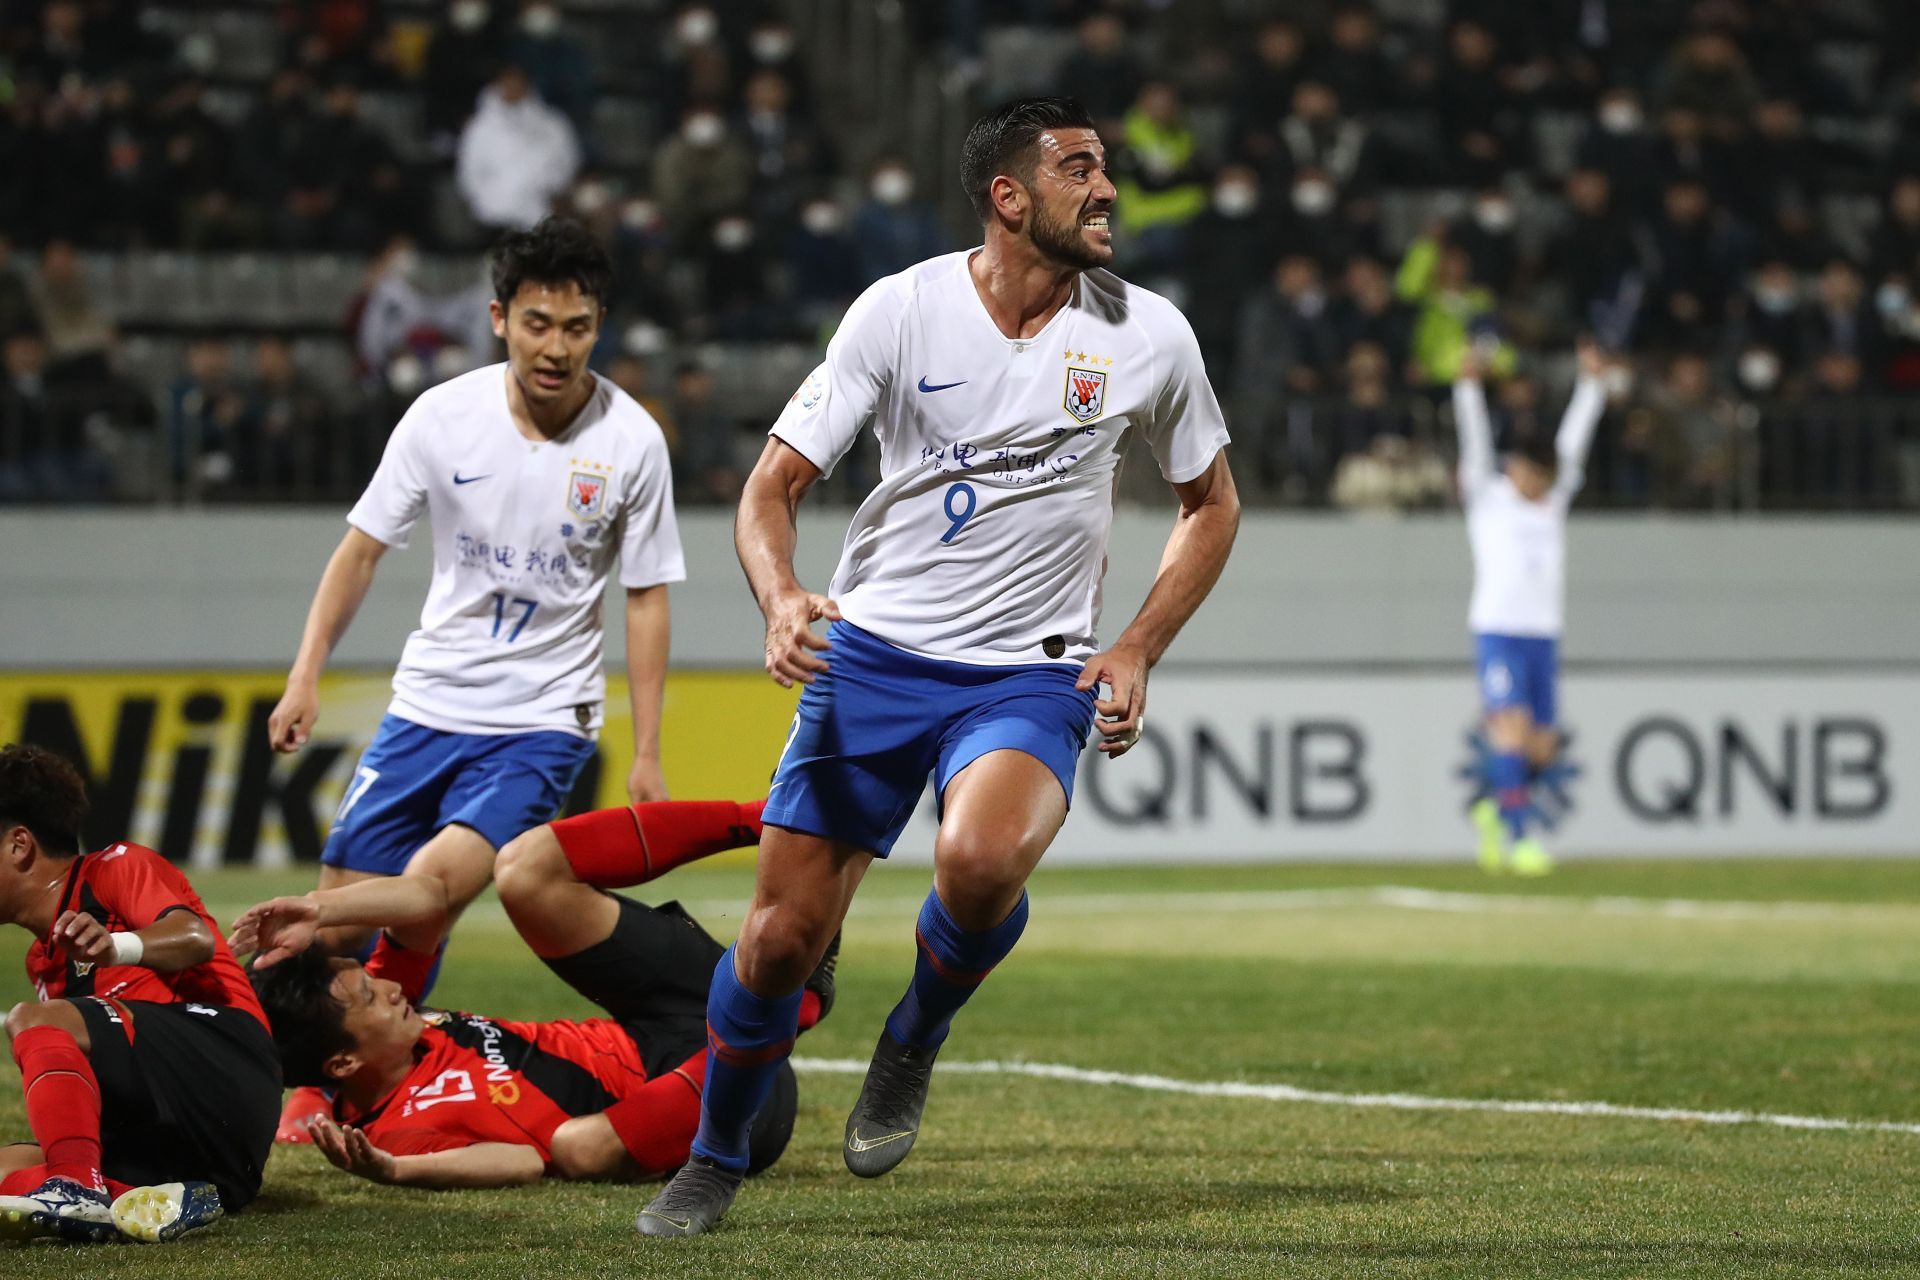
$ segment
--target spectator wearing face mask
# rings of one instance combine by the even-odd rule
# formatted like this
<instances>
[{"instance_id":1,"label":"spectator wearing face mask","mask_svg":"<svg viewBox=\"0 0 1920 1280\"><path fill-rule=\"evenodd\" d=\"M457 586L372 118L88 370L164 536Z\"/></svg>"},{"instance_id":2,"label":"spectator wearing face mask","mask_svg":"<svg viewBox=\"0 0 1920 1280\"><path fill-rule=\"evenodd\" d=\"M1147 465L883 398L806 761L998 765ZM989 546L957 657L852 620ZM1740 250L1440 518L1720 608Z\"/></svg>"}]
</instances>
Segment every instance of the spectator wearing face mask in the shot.
<instances>
[{"instance_id":1,"label":"spectator wearing face mask","mask_svg":"<svg viewBox=\"0 0 1920 1280\"><path fill-rule=\"evenodd\" d=\"M1481 367L1498 377L1510 374L1517 358L1512 346L1497 336L1497 300L1489 288L1472 277L1472 259L1463 247L1448 240L1444 225L1412 242L1396 276L1395 293L1416 309L1412 361L1417 378L1429 388L1449 385L1459 378L1470 344L1486 346Z\"/></svg>"},{"instance_id":2,"label":"spectator wearing face mask","mask_svg":"<svg viewBox=\"0 0 1920 1280\"><path fill-rule=\"evenodd\" d=\"M1835 256L1822 269L1814 295L1803 308L1806 353L1816 363L1830 355L1838 354L1853 358L1859 365L1857 380L1865 388L1875 384L1883 363L1885 340L1874 301L1866 296L1864 282L1857 267L1846 257Z\"/></svg>"},{"instance_id":3,"label":"spectator wearing face mask","mask_svg":"<svg viewBox=\"0 0 1920 1280\"><path fill-rule=\"evenodd\" d=\"M1539 307L1553 318L1560 330L1568 335L1587 330L1606 349L1623 350L1630 346L1644 298L1646 273L1641 244L1633 220L1615 194L1612 179L1600 168L1581 166L1568 174L1564 187L1567 217L1550 235L1538 261Z\"/></svg>"},{"instance_id":4,"label":"spectator wearing face mask","mask_svg":"<svg viewBox=\"0 0 1920 1280\"><path fill-rule=\"evenodd\" d=\"M1280 254L1283 224L1263 207L1258 172L1247 164L1236 164L1223 167L1215 178L1209 207L1190 224L1189 247L1182 260L1183 310L1191 322L1215 381L1229 385L1235 352L1234 334L1240 309L1248 294L1266 278Z\"/></svg>"},{"instance_id":5,"label":"spectator wearing face mask","mask_svg":"<svg viewBox=\"0 0 1920 1280\"><path fill-rule=\"evenodd\" d=\"M785 335L781 330L782 318L771 305L766 257L757 224L744 210L735 210L714 221L705 244L699 248L703 282L702 296L707 307L703 328L709 335L728 341L764 341Z\"/></svg>"},{"instance_id":6,"label":"spectator wearing face mask","mask_svg":"<svg viewBox=\"0 0 1920 1280\"><path fill-rule=\"evenodd\" d=\"M583 43L565 29L561 10L555 0L524 0L508 44L507 57L525 69L540 99L564 113L582 139L590 137L592 111L595 94L592 67Z\"/></svg>"},{"instance_id":7,"label":"spectator wearing face mask","mask_svg":"<svg viewBox=\"0 0 1920 1280\"><path fill-rule=\"evenodd\" d=\"M841 205L822 194L804 202L788 239L787 264L793 302L802 330L797 337L812 337L842 314L864 285L857 248Z\"/></svg>"},{"instance_id":8,"label":"spectator wearing face mask","mask_svg":"<svg viewBox=\"0 0 1920 1280\"><path fill-rule=\"evenodd\" d=\"M768 14L755 23L747 37L746 52L751 74L763 71L778 74L787 86L789 109L801 118L811 119L813 111L812 89L803 60L799 57L796 33L790 24L776 15Z\"/></svg>"},{"instance_id":9,"label":"spectator wearing face mask","mask_svg":"<svg viewBox=\"0 0 1920 1280\"><path fill-rule=\"evenodd\" d=\"M504 14L489 0L452 0L434 26L427 51L422 82L424 102L424 124L435 154L445 157L454 153L460 131L504 54L508 29Z\"/></svg>"},{"instance_id":10,"label":"spectator wearing face mask","mask_svg":"<svg viewBox=\"0 0 1920 1280\"><path fill-rule=\"evenodd\" d=\"M1757 393L1770 394L1779 389L1779 383L1804 371L1807 347L1799 278L1790 264L1780 258L1770 258L1760 263L1734 304L1734 314L1724 338L1732 366L1737 366L1744 353L1765 352L1777 365L1777 371L1763 380L1767 385L1749 388Z\"/></svg>"},{"instance_id":11,"label":"spectator wearing face mask","mask_svg":"<svg viewBox=\"0 0 1920 1280\"><path fill-rule=\"evenodd\" d=\"M1648 129L1639 92L1630 85L1613 85L1599 96L1593 118L1589 121L1576 148L1575 168L1596 171L1609 179L1613 200L1621 210L1630 214L1646 208L1655 166L1655 143Z\"/></svg>"},{"instance_id":12,"label":"spectator wearing face mask","mask_svg":"<svg viewBox=\"0 0 1920 1280\"><path fill-rule=\"evenodd\" d=\"M509 62L482 92L476 112L462 131L457 161L457 182L476 223L493 230L529 228L550 212L555 198L570 186L581 164L580 142L565 115L540 100L523 68Z\"/></svg>"},{"instance_id":13,"label":"spectator wearing face mask","mask_svg":"<svg viewBox=\"0 0 1920 1280\"><path fill-rule=\"evenodd\" d=\"M1477 191L1466 216L1451 229L1450 239L1464 249L1471 260L1473 278L1486 284L1502 297L1513 293L1522 257L1515 232L1518 218L1511 193L1502 184L1494 184Z\"/></svg>"},{"instance_id":14,"label":"spectator wearing face mask","mask_svg":"<svg viewBox=\"0 0 1920 1280\"><path fill-rule=\"evenodd\" d=\"M916 182L904 159L884 156L873 165L869 175L868 196L856 213L854 231L863 286L942 252L948 244L933 207L916 197Z\"/></svg>"},{"instance_id":15,"label":"spectator wearing face mask","mask_svg":"<svg viewBox=\"0 0 1920 1280\"><path fill-rule=\"evenodd\" d=\"M783 73L769 67L754 71L746 82L744 105L736 127L753 156L754 203L764 221L783 220L794 208L800 186L822 180L835 169L834 154L828 139L793 108L792 88Z\"/></svg>"},{"instance_id":16,"label":"spectator wearing face mask","mask_svg":"<svg viewBox=\"0 0 1920 1280\"><path fill-rule=\"evenodd\" d=\"M712 223L730 211L747 206L752 190L753 160L745 143L729 128L726 118L716 108L701 106L686 111L676 132L656 151L652 173L652 192L665 217L668 231L676 240L699 241Z\"/></svg>"},{"instance_id":17,"label":"spectator wearing face mask","mask_svg":"<svg viewBox=\"0 0 1920 1280\"><path fill-rule=\"evenodd\" d=\"M1343 358L1326 318L1330 300L1316 261L1302 254L1291 253L1281 259L1266 282L1247 298L1240 313L1235 378L1236 422L1245 422L1248 449L1260 478L1269 486L1283 483L1299 467L1288 462L1290 432L1285 409L1294 398L1318 394L1328 387Z\"/></svg>"},{"instance_id":18,"label":"spectator wearing face mask","mask_svg":"<svg viewBox=\"0 0 1920 1280\"><path fill-rule=\"evenodd\" d=\"M1297 181L1300 174L1311 169L1326 178L1342 196L1368 193L1374 180L1369 129L1362 121L1342 113L1342 102L1331 87L1315 79L1303 80L1293 92L1290 112L1278 124L1274 174L1285 182Z\"/></svg>"},{"instance_id":19,"label":"spectator wearing face mask","mask_svg":"<svg viewBox=\"0 0 1920 1280\"><path fill-rule=\"evenodd\" d=\"M734 96L734 62L725 40L716 8L706 3L694 3L680 9L672 19L670 38L664 43L666 103L670 118L682 118L696 106L730 102Z\"/></svg>"}]
</instances>

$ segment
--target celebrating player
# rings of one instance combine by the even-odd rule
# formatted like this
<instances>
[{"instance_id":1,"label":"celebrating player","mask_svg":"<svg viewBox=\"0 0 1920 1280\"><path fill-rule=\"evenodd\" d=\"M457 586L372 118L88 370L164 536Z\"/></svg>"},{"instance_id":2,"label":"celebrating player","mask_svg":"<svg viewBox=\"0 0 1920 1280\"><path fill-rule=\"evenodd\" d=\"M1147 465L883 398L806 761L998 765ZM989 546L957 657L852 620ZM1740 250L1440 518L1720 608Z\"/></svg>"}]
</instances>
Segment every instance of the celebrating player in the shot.
<instances>
[{"instance_id":1,"label":"celebrating player","mask_svg":"<svg viewBox=\"0 0 1920 1280\"><path fill-rule=\"evenodd\" d=\"M422 513L432 520L434 572L425 607L395 672L393 702L348 784L322 856L321 886L334 888L368 876L420 875L441 881L453 917L487 885L497 849L553 815L568 795L603 720L601 601L616 556L626 599L626 635L635 759L627 790L635 802L664 798L658 735L669 631L667 584L684 578L664 436L645 409L586 365L605 312L612 267L603 251L579 225L557 217L503 239L493 254L493 331L507 343L508 359L423 392L400 422L321 579L285 691L268 724L275 749L292 752L306 742L317 718L319 674L369 588L386 549L405 546ZM298 1138L300 1118L324 1105L311 1094L295 1094L282 1136ZM361 947L367 934L342 929L328 939L335 952Z\"/></svg>"},{"instance_id":2,"label":"celebrating player","mask_svg":"<svg viewBox=\"0 0 1920 1280\"><path fill-rule=\"evenodd\" d=\"M845 1132L844 1160L855 1174L873 1178L897 1165L914 1143L934 1061L956 1012L1015 943L1027 921L1026 880L1067 816L1078 755L1098 712L1102 752L1118 756L1139 738L1149 671L1220 575L1237 526L1238 502L1223 450L1228 437L1190 326L1170 302L1110 275L1113 187L1090 115L1070 98L1014 102L976 121L964 144L961 180L985 227L985 247L938 257L873 285L851 307L820 365L793 396L744 490L735 533L740 557L766 621L766 666L777 683L807 685L768 799L755 893L737 942L718 963L707 1008L711 1054L692 1159L638 1217L645 1235L693 1235L712 1229L730 1205L750 1161L749 1124L794 1039L803 980L830 942L870 861L889 852L932 774L941 813L933 889L920 912L913 983L888 1019ZM1095 632L1121 440L1130 426L1145 435L1182 508L1146 604L1109 650L1097 651ZM796 507L811 485L832 469L870 419L881 442L883 478L856 515L828 597L807 592L792 571Z\"/></svg>"},{"instance_id":3,"label":"celebrating player","mask_svg":"<svg viewBox=\"0 0 1920 1280\"><path fill-rule=\"evenodd\" d=\"M279 1104L280 1072L261 1006L193 888L174 866L149 849L123 842L82 855L79 834L87 803L82 782L70 763L35 746L0 747L0 920L26 928L35 938L25 965L41 1001L17 1004L5 1018L34 1142L0 1149L0 1237L105 1241L126 1234L149 1242L172 1238L250 1203L259 1189Z\"/></svg>"},{"instance_id":4,"label":"celebrating player","mask_svg":"<svg viewBox=\"0 0 1920 1280\"><path fill-rule=\"evenodd\" d=\"M1582 342L1575 391L1553 439L1529 441L1497 462L1492 428L1477 362L1470 357L1452 391L1460 449L1459 481L1473 555L1474 583L1470 613L1490 757L1487 782L1491 794L1476 802L1472 814L1480 835L1479 862L1490 873L1508 866L1518 875L1546 875L1553 863L1537 836L1528 835L1531 772L1550 762L1560 746L1556 722L1557 645L1564 618L1565 537L1568 508L1583 482L1585 459L1605 403L1599 348Z\"/></svg>"},{"instance_id":5,"label":"celebrating player","mask_svg":"<svg viewBox=\"0 0 1920 1280\"><path fill-rule=\"evenodd\" d=\"M559 977L611 1015L582 1021L512 1022L473 1014L417 1009L403 983L371 976L356 962L309 946L318 928L335 920L371 925L409 916L408 878L364 882L256 906L237 923L232 941L238 951L258 950L250 973L269 1015L289 1081L334 1087L332 1110L310 1121L311 1136L334 1165L377 1182L428 1187L510 1186L549 1174L569 1178L658 1177L684 1164L699 1115L699 1091L707 1069L704 1020L708 983L721 949L675 902L652 908L605 891L647 881L686 861L755 841L759 804L655 802L588 814L535 829L508 844L495 868L500 900L525 941ZM749 1170L764 1169L783 1151L796 1113L797 1088L789 1068L749 1128ZM831 1008L833 987L831 956L810 976L800 1023L811 1026Z\"/></svg>"}]
</instances>

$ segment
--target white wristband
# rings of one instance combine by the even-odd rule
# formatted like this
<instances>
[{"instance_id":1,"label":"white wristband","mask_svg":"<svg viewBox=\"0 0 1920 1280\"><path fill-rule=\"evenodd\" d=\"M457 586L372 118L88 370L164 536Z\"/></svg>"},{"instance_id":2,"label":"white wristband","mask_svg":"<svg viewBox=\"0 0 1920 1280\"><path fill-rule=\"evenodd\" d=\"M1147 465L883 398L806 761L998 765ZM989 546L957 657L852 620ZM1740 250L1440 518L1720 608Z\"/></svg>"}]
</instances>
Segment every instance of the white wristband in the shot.
<instances>
[{"instance_id":1,"label":"white wristband","mask_svg":"<svg viewBox=\"0 0 1920 1280\"><path fill-rule=\"evenodd\" d=\"M136 932L115 932L109 936L113 949L112 963L117 966L139 965L144 954L144 943Z\"/></svg>"}]
</instances>

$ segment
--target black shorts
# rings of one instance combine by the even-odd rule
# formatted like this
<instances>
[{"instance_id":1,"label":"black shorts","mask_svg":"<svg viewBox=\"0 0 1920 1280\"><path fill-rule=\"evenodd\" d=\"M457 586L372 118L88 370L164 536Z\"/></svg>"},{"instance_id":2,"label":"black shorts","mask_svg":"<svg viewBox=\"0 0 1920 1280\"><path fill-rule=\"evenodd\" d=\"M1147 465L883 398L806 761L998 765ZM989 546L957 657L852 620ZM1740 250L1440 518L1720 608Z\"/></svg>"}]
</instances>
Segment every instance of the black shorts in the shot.
<instances>
[{"instance_id":1,"label":"black shorts","mask_svg":"<svg viewBox=\"0 0 1920 1280\"><path fill-rule=\"evenodd\" d=\"M549 967L568 985L620 1022L636 1044L649 1078L671 1070L706 1047L706 1009L712 974L724 950L675 900L653 907L615 894L621 913L609 938L575 955L548 960Z\"/></svg>"},{"instance_id":2,"label":"black shorts","mask_svg":"<svg viewBox=\"0 0 1920 1280\"><path fill-rule=\"evenodd\" d=\"M280 1067L270 1034L251 1014L236 1008L198 1003L168 1004L83 997L72 999L86 1023L91 1045L88 1055L102 1093L102 1170L108 1178L136 1185L192 1180L214 1182L226 1210L238 1210L257 1195L277 1124L281 1091Z\"/></svg>"},{"instance_id":3,"label":"black shorts","mask_svg":"<svg viewBox=\"0 0 1920 1280\"><path fill-rule=\"evenodd\" d=\"M649 1079L670 1071L707 1050L706 1011L712 976L725 950L674 900L652 907L616 894L621 911L612 934L600 943L574 955L545 961L556 975L619 1022L636 1045ZM782 1061L766 1102L749 1132L750 1174L770 1166L785 1149L797 1115L797 1084L790 1064Z\"/></svg>"}]
</instances>

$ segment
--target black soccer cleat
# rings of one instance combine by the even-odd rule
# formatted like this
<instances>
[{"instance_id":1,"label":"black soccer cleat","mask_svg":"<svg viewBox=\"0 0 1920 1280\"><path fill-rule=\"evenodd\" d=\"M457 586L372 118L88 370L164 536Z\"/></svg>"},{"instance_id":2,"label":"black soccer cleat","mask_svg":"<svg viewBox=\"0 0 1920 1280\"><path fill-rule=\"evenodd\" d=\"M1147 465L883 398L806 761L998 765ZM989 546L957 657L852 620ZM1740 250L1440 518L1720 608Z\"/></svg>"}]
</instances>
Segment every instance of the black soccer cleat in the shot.
<instances>
[{"instance_id":1,"label":"black soccer cleat","mask_svg":"<svg viewBox=\"0 0 1920 1280\"><path fill-rule=\"evenodd\" d=\"M857 1176L873 1178L889 1172L906 1158L915 1142L938 1050L902 1045L882 1031L859 1096L847 1121L843 1154L848 1169Z\"/></svg>"},{"instance_id":2,"label":"black soccer cleat","mask_svg":"<svg viewBox=\"0 0 1920 1280\"><path fill-rule=\"evenodd\" d=\"M635 1226L641 1235L663 1237L684 1237L704 1234L716 1226L731 1206L745 1175L695 1154L638 1215Z\"/></svg>"},{"instance_id":3,"label":"black soccer cleat","mask_svg":"<svg viewBox=\"0 0 1920 1280\"><path fill-rule=\"evenodd\" d=\"M841 942L841 931L836 931L821 960L803 984L805 990L814 992L820 999L820 1020L824 1020L831 1011L836 995L835 975Z\"/></svg>"}]
</instances>

